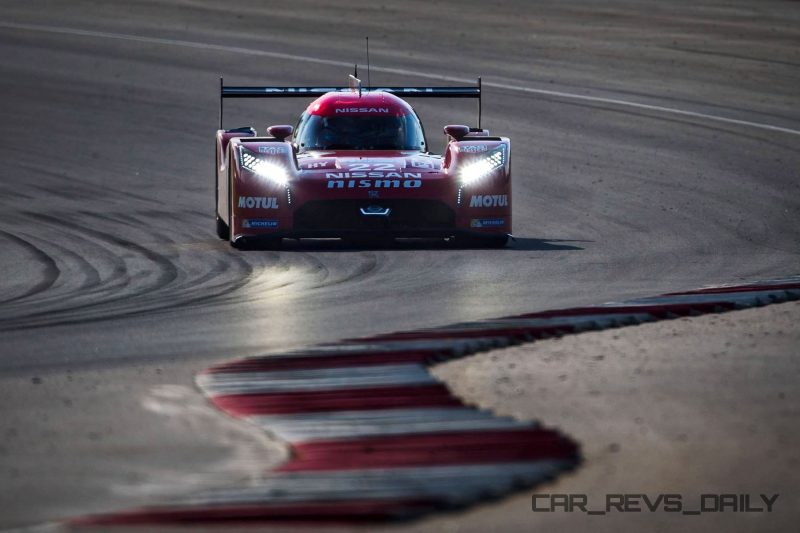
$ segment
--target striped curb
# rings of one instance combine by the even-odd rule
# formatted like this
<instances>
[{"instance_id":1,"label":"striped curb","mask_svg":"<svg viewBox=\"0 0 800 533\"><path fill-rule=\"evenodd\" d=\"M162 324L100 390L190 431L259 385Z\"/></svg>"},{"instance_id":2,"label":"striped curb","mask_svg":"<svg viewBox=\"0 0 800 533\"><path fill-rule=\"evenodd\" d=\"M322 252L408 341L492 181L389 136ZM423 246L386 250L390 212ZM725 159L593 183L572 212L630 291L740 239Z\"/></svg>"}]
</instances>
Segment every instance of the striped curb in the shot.
<instances>
[{"instance_id":1,"label":"striped curb","mask_svg":"<svg viewBox=\"0 0 800 533\"><path fill-rule=\"evenodd\" d=\"M523 422L465 405L427 371L429 365L479 352L549 337L679 317L721 312L800 299L800 276L736 286L715 287L587 307L548 311L414 331L392 333L289 352L230 361L210 368L196 376L197 385L214 405L232 417L246 420L290 444L292 459L248 485L207 490L163 505L70 520L72 525L110 525L220 523L360 523L414 518L435 511L462 507L536 485L575 467L580 461L578 445L561 433L533 422Z\"/></svg>"}]
</instances>

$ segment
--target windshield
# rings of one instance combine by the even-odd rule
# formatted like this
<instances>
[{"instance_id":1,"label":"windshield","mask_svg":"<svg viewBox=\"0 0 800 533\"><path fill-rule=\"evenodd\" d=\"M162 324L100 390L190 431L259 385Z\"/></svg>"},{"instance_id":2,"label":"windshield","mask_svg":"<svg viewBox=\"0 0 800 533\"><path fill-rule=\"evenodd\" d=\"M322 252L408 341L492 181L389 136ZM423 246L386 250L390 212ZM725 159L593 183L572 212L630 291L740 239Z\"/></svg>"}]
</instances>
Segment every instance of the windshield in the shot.
<instances>
[{"instance_id":1,"label":"windshield","mask_svg":"<svg viewBox=\"0 0 800 533\"><path fill-rule=\"evenodd\" d=\"M300 151L321 150L424 150L425 146L424 135L418 120L413 114L397 116L352 115L344 116L325 116L304 114L299 123L295 139Z\"/></svg>"}]
</instances>

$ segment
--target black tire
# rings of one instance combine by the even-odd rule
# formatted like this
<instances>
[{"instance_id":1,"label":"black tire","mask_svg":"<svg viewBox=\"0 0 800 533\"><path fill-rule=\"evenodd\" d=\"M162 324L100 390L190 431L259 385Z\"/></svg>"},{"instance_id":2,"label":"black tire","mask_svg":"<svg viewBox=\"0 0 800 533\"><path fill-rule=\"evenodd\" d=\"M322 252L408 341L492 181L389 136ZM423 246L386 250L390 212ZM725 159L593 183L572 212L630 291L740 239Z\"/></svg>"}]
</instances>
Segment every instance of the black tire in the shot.
<instances>
[{"instance_id":1,"label":"black tire","mask_svg":"<svg viewBox=\"0 0 800 533\"><path fill-rule=\"evenodd\" d=\"M216 233L219 238L223 240L228 240L230 236L230 230L227 224L217 215L216 218Z\"/></svg>"},{"instance_id":2,"label":"black tire","mask_svg":"<svg viewBox=\"0 0 800 533\"><path fill-rule=\"evenodd\" d=\"M344 237L343 240L346 246L354 248L379 249L391 247L395 242L393 238L387 236L375 235L357 235Z\"/></svg>"},{"instance_id":3,"label":"black tire","mask_svg":"<svg viewBox=\"0 0 800 533\"><path fill-rule=\"evenodd\" d=\"M485 235L473 234L457 236L456 241L458 245L470 248L490 248L497 249L505 247L509 240L509 235L505 234L489 234Z\"/></svg>"},{"instance_id":4,"label":"black tire","mask_svg":"<svg viewBox=\"0 0 800 533\"><path fill-rule=\"evenodd\" d=\"M282 244L282 238L278 237L241 237L233 241L230 242L231 246L239 250L277 250L281 248Z\"/></svg>"},{"instance_id":5,"label":"black tire","mask_svg":"<svg viewBox=\"0 0 800 533\"><path fill-rule=\"evenodd\" d=\"M259 249L270 250L277 250L281 249L282 245L282 238L278 237L272 237L270 238L261 238L256 242L255 247Z\"/></svg>"}]
</instances>

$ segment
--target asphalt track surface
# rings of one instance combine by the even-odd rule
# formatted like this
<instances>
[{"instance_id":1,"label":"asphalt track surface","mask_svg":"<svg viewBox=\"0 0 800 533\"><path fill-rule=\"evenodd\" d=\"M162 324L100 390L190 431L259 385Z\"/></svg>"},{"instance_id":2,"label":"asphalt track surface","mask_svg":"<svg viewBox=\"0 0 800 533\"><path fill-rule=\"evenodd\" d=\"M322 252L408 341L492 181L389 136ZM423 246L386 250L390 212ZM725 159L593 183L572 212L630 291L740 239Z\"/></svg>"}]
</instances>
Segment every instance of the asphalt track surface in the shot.
<instances>
[{"instance_id":1,"label":"asphalt track surface","mask_svg":"<svg viewBox=\"0 0 800 533\"><path fill-rule=\"evenodd\" d=\"M167 420L140 407L158 386L190 387L193 373L220 360L343 338L648 295L712 284L795 274L800 264L800 7L796 2L724 2L702 7L693 2L556 2L366 3L329 6L326 2L241 3L238 10L219 2L188 1L171 3L5 2L0 21L0 104L3 167L0 183L0 391L3 415L0 419L0 526L13 526L148 501L158 494L209 480L185 480L238 445L237 428L193 432L177 416ZM287 245L285 251L235 251L213 235L213 133L216 127L218 76L237 84L311 85L343 83L352 62L364 63L363 36L370 35L373 84L447 85L484 76L484 126L512 138L515 243L504 250L464 250L433 243L385 249L350 249L330 242ZM294 100L234 103L226 108L227 127L294 122L304 103ZM474 121L474 107L467 102L415 102L434 146L443 124ZM169 469L169 484L158 477Z\"/></svg>"}]
</instances>

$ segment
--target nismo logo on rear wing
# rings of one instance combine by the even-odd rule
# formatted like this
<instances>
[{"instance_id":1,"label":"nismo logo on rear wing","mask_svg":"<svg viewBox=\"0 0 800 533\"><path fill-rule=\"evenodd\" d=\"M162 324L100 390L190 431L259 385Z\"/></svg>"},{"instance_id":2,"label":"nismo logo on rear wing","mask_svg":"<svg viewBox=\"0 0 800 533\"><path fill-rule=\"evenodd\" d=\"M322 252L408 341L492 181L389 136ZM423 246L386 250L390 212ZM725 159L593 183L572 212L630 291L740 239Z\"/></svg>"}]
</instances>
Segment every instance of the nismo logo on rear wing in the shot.
<instances>
[{"instance_id":1,"label":"nismo logo on rear wing","mask_svg":"<svg viewBox=\"0 0 800 533\"><path fill-rule=\"evenodd\" d=\"M227 98L249 98L270 97L274 98L287 97L305 97L323 94L336 91L347 92L351 91L353 87L278 87L256 86L224 86L224 80L220 77L220 99L219 128L223 129L223 100ZM456 98L473 98L478 100L478 128L481 128L481 78L478 77L476 86L436 87L391 87L359 88L360 91L381 91L401 95L405 97Z\"/></svg>"},{"instance_id":2,"label":"nismo logo on rear wing","mask_svg":"<svg viewBox=\"0 0 800 533\"><path fill-rule=\"evenodd\" d=\"M350 92L350 87L252 87L222 86L221 91L221 98L228 98L286 97L301 97L309 95L319 95L331 92ZM380 91L407 96L426 97L475 98L480 98L480 87L377 87L375 88L364 89L364 92Z\"/></svg>"}]
</instances>

